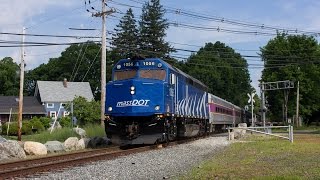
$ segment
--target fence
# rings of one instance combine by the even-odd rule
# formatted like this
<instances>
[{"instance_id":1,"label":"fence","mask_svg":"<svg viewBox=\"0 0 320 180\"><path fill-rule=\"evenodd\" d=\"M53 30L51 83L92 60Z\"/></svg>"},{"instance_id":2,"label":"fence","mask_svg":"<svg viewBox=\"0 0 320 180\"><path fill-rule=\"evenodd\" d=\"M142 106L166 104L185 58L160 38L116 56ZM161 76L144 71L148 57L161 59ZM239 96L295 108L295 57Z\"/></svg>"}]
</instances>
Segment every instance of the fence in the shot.
<instances>
[{"instance_id":1,"label":"fence","mask_svg":"<svg viewBox=\"0 0 320 180\"><path fill-rule=\"evenodd\" d=\"M230 141L230 130L237 129L241 129L246 130L257 133L273 136L289 140L292 144L293 142L293 126L289 125L290 126L274 126L256 127L238 127L228 128L228 137ZM271 133L271 129L275 128L273 129L279 128L287 128L288 132L288 137L275 134L273 134ZM259 131L256 129L264 129L264 131Z\"/></svg>"}]
</instances>

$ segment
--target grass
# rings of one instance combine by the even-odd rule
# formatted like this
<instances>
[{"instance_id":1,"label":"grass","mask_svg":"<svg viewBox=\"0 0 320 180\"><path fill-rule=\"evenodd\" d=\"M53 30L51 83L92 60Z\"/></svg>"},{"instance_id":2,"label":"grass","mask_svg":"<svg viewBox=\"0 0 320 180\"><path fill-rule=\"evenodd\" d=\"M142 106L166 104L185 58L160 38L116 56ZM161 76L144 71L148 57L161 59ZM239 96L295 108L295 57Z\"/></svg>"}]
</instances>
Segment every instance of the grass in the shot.
<instances>
[{"instance_id":1,"label":"grass","mask_svg":"<svg viewBox=\"0 0 320 180\"><path fill-rule=\"evenodd\" d=\"M276 138L257 136L254 135L246 138L247 142L241 143L235 143L231 145L225 150L217 155L206 161L197 168L192 169L186 176L181 177L181 179L263 179L267 180L280 179L286 180L297 179L320 179L320 134L301 134L294 136L294 143L290 143L289 141Z\"/></svg>"},{"instance_id":2,"label":"grass","mask_svg":"<svg viewBox=\"0 0 320 180\"><path fill-rule=\"evenodd\" d=\"M93 137L97 136L101 137L105 136L105 131L104 127L103 127L99 124L90 124L86 125L83 129L86 131L87 137Z\"/></svg>"},{"instance_id":3,"label":"grass","mask_svg":"<svg viewBox=\"0 0 320 180\"><path fill-rule=\"evenodd\" d=\"M50 131L44 131L37 134L29 135L22 135L22 141L34 141L42 143L46 143L48 141L57 141L64 142L67 138L72 137L81 137L75 133L71 128L64 128L60 129L54 130L51 134ZM86 131L87 137L93 137L98 136L102 137L105 136L104 128L99 125L97 125L89 124L82 128ZM17 137L15 136L2 136L7 139L17 140Z\"/></svg>"}]
</instances>

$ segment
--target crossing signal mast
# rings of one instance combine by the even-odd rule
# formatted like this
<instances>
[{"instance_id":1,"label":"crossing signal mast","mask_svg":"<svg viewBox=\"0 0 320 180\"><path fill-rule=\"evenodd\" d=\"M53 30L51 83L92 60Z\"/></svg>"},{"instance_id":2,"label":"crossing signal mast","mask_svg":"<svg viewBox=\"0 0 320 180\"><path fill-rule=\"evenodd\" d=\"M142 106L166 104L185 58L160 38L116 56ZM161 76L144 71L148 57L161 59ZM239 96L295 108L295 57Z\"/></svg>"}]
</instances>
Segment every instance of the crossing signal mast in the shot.
<instances>
[{"instance_id":1,"label":"crossing signal mast","mask_svg":"<svg viewBox=\"0 0 320 180\"><path fill-rule=\"evenodd\" d=\"M293 88L294 88L294 83L293 81L285 80L285 81L267 82L263 82L258 86L260 86L261 94L261 109L263 125L264 127L266 126L265 121L266 110L265 99L265 91L275 90L279 90L284 89L285 91L285 120L287 120L287 110L288 94L287 90Z\"/></svg>"},{"instance_id":2,"label":"crossing signal mast","mask_svg":"<svg viewBox=\"0 0 320 180\"><path fill-rule=\"evenodd\" d=\"M251 103L251 126L254 127L255 126L254 123L254 116L253 112L255 100L254 101L255 92L250 93L252 94L247 93L247 94L249 98L248 103Z\"/></svg>"}]
</instances>

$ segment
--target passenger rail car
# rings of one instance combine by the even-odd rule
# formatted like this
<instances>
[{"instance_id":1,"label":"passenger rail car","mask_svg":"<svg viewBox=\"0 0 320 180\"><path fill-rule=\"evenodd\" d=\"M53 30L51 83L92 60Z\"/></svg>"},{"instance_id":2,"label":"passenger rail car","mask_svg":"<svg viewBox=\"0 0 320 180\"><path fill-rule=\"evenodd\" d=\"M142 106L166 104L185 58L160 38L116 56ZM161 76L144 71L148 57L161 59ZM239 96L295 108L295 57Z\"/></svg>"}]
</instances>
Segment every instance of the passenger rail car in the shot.
<instances>
[{"instance_id":1,"label":"passenger rail car","mask_svg":"<svg viewBox=\"0 0 320 180\"><path fill-rule=\"evenodd\" d=\"M157 142L170 141L180 137L190 137L213 131L215 124L224 125L235 125L239 120L240 108L222 99L207 92L207 88L203 83L160 59L156 58L149 58L145 59L124 59L119 61L114 67L112 71L112 81L108 82L106 89L106 107L105 112L106 116L105 127L107 135L115 142L125 144L152 144Z\"/></svg>"}]
</instances>

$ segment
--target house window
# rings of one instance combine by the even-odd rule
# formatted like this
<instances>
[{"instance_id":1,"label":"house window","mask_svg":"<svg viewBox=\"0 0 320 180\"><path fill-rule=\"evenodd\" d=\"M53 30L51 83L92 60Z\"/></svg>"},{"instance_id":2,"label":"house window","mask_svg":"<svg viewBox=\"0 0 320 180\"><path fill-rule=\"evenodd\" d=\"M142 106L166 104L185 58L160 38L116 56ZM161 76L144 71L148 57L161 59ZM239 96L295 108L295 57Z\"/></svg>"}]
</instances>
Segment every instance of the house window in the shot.
<instances>
[{"instance_id":1,"label":"house window","mask_svg":"<svg viewBox=\"0 0 320 180\"><path fill-rule=\"evenodd\" d=\"M70 113L71 112L65 111L64 112L64 117L68 116Z\"/></svg>"},{"instance_id":2,"label":"house window","mask_svg":"<svg viewBox=\"0 0 320 180\"><path fill-rule=\"evenodd\" d=\"M60 103L60 108L65 108L66 107L66 103Z\"/></svg>"},{"instance_id":3,"label":"house window","mask_svg":"<svg viewBox=\"0 0 320 180\"><path fill-rule=\"evenodd\" d=\"M47 103L47 108L54 108L54 103Z\"/></svg>"},{"instance_id":4,"label":"house window","mask_svg":"<svg viewBox=\"0 0 320 180\"><path fill-rule=\"evenodd\" d=\"M56 111L50 111L50 117L52 118L56 118Z\"/></svg>"}]
</instances>

